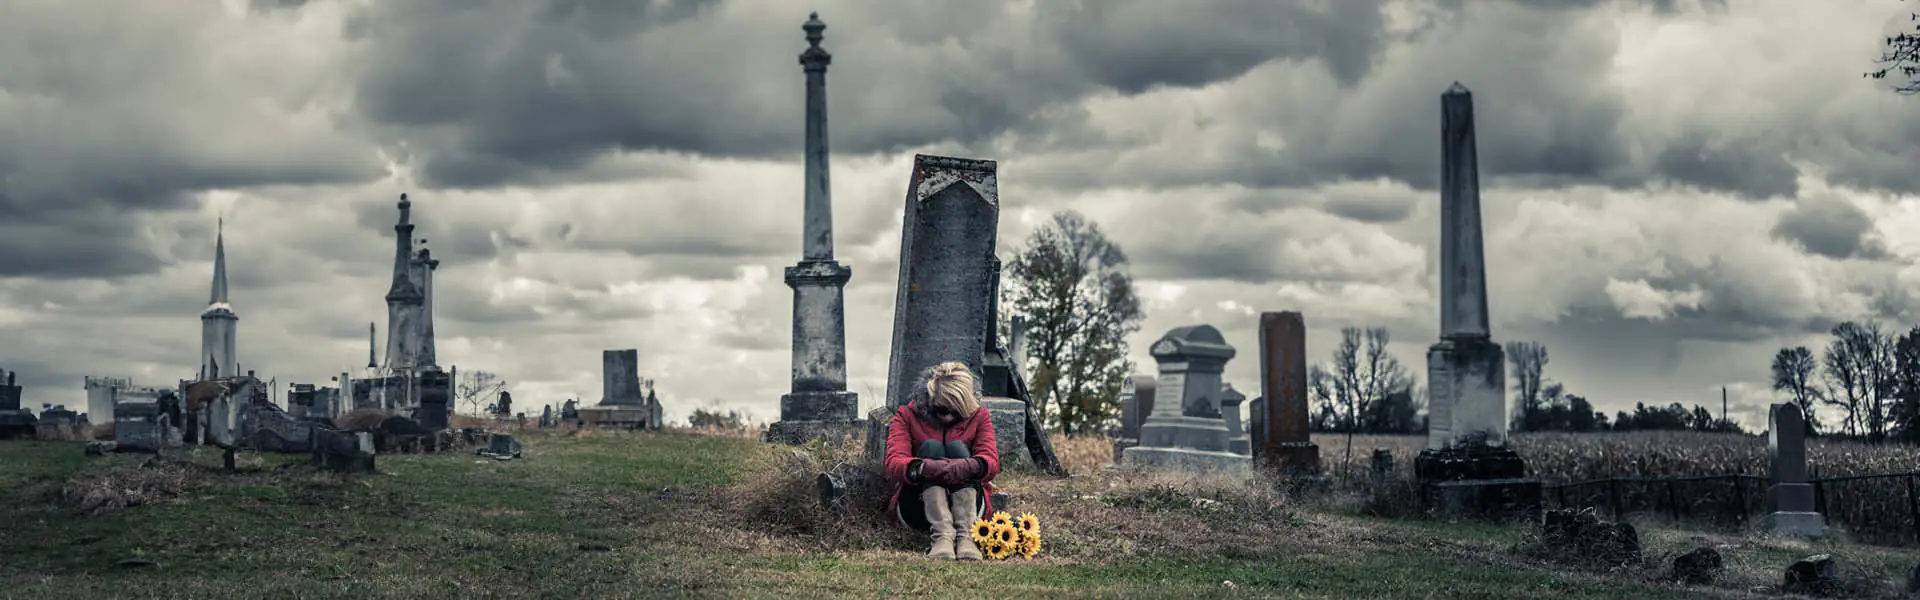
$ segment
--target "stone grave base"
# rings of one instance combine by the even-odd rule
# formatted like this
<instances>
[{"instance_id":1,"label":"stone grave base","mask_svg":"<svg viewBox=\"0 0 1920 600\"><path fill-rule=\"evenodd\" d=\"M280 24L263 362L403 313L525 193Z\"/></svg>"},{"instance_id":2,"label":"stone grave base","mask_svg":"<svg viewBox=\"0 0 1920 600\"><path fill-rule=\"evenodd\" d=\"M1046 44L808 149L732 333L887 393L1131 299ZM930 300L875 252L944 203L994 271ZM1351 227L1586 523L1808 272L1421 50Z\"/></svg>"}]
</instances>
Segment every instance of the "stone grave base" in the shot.
<instances>
[{"instance_id":1,"label":"stone grave base","mask_svg":"<svg viewBox=\"0 0 1920 600\"><path fill-rule=\"evenodd\" d=\"M1525 462L1511 448L1482 446L1466 446L1441 450L1424 450L1415 458L1415 477L1423 481L1517 479L1526 477Z\"/></svg>"},{"instance_id":2,"label":"stone grave base","mask_svg":"<svg viewBox=\"0 0 1920 600\"><path fill-rule=\"evenodd\" d=\"M1263 468L1287 474L1317 474L1321 472L1320 451L1317 445L1311 442L1290 442L1276 444L1271 456L1263 456L1259 459Z\"/></svg>"},{"instance_id":3,"label":"stone grave base","mask_svg":"<svg viewBox=\"0 0 1920 600\"><path fill-rule=\"evenodd\" d=\"M838 421L811 421L789 420L770 424L762 439L767 442L794 445L804 445L814 440L823 438L836 442L864 432L865 421L856 420Z\"/></svg>"},{"instance_id":4,"label":"stone grave base","mask_svg":"<svg viewBox=\"0 0 1920 600\"><path fill-rule=\"evenodd\" d=\"M1026 444L1026 402L1011 398L990 396L981 398L981 405L988 410L992 420L1002 471L1016 469L1029 470L1035 468Z\"/></svg>"},{"instance_id":5,"label":"stone grave base","mask_svg":"<svg viewBox=\"0 0 1920 600\"><path fill-rule=\"evenodd\" d=\"M1114 462L1119 462L1124 455L1126 449L1136 447L1140 444L1137 438L1118 438L1112 443Z\"/></svg>"},{"instance_id":6,"label":"stone grave base","mask_svg":"<svg viewBox=\"0 0 1920 600\"><path fill-rule=\"evenodd\" d=\"M1816 512L1773 512L1763 516L1760 525L1761 530L1770 533L1786 535L1812 537L1823 537L1829 532L1823 515Z\"/></svg>"},{"instance_id":7,"label":"stone grave base","mask_svg":"<svg viewBox=\"0 0 1920 600\"><path fill-rule=\"evenodd\" d=\"M1252 463L1249 457L1228 452L1198 450L1187 448L1170 448L1137 446L1125 450L1122 456L1122 464L1157 470L1238 476L1251 475Z\"/></svg>"},{"instance_id":8,"label":"stone grave base","mask_svg":"<svg viewBox=\"0 0 1920 600\"><path fill-rule=\"evenodd\" d=\"M1246 455L1251 456L1251 442L1250 437L1244 435L1229 438L1229 451L1236 454Z\"/></svg>"},{"instance_id":9,"label":"stone grave base","mask_svg":"<svg viewBox=\"0 0 1920 600\"><path fill-rule=\"evenodd\" d=\"M822 422L853 421L858 419L858 395L847 391L803 391L783 394L780 399L780 412L783 421L818 421ZM811 419L787 418L790 416L807 416Z\"/></svg>"},{"instance_id":10,"label":"stone grave base","mask_svg":"<svg viewBox=\"0 0 1920 600\"><path fill-rule=\"evenodd\" d=\"M623 429L641 429L647 426L650 416L650 410L646 405L623 406L611 406L604 405L600 406L578 408L581 427L588 428Z\"/></svg>"},{"instance_id":11,"label":"stone grave base","mask_svg":"<svg viewBox=\"0 0 1920 600\"><path fill-rule=\"evenodd\" d=\"M1152 416L1141 425L1140 439L1141 447L1186 448L1229 454L1229 433L1223 421L1217 417L1192 417L1183 416Z\"/></svg>"},{"instance_id":12,"label":"stone grave base","mask_svg":"<svg viewBox=\"0 0 1920 600\"><path fill-rule=\"evenodd\" d=\"M1422 486L1423 503L1430 516L1446 519L1470 518L1495 520L1516 519L1538 520L1541 516L1543 489L1540 480L1520 478L1438 481L1425 482Z\"/></svg>"}]
</instances>

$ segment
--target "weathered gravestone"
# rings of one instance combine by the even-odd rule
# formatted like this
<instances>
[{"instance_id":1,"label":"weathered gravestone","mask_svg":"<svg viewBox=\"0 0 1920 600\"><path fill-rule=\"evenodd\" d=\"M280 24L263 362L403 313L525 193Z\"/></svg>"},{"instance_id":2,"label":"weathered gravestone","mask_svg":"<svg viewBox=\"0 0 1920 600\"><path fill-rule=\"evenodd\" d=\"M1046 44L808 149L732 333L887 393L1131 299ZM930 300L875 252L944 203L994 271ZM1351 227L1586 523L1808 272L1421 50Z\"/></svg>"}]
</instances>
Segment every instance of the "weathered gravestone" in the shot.
<instances>
[{"instance_id":1,"label":"weathered gravestone","mask_svg":"<svg viewBox=\"0 0 1920 600\"><path fill-rule=\"evenodd\" d=\"M1430 347L1427 359L1430 395L1428 447L1415 459L1415 471L1422 484L1423 499L1429 511L1446 517L1469 516L1501 517L1539 514L1542 490L1539 480L1526 478L1525 462L1509 447L1507 432L1509 403L1504 384L1505 367L1502 348L1490 338L1472 101L1471 93L1457 82L1443 94L1440 266L1441 333L1439 342Z\"/></svg>"},{"instance_id":2,"label":"weathered gravestone","mask_svg":"<svg viewBox=\"0 0 1920 600\"><path fill-rule=\"evenodd\" d=\"M1769 446L1771 457L1771 480L1767 496L1769 512L1762 521L1763 529L1773 533L1806 536L1821 536L1828 532L1824 516L1815 510L1815 496L1813 487L1808 481L1805 422L1798 406L1790 402L1770 406Z\"/></svg>"},{"instance_id":3,"label":"weathered gravestone","mask_svg":"<svg viewBox=\"0 0 1920 600\"><path fill-rule=\"evenodd\" d=\"M370 473L375 471L375 455L373 434L368 432L350 432L321 427L311 427L312 438L311 443L313 464L323 469L351 473Z\"/></svg>"},{"instance_id":4,"label":"weathered gravestone","mask_svg":"<svg viewBox=\"0 0 1920 600\"><path fill-rule=\"evenodd\" d=\"M1156 382L1151 375L1135 374L1124 379L1121 396L1120 434L1113 444L1113 455L1116 462L1120 461L1125 449L1137 446L1139 442L1140 427L1146 416L1152 412L1155 398Z\"/></svg>"},{"instance_id":5,"label":"weathered gravestone","mask_svg":"<svg viewBox=\"0 0 1920 600\"><path fill-rule=\"evenodd\" d=\"M1159 365L1158 391L1168 392L1164 397L1156 398L1156 407L1141 426L1139 445L1124 451L1122 463L1149 468L1202 473L1244 474L1250 470L1249 457L1229 452L1229 433L1220 413L1221 373L1235 352L1217 329L1209 325L1194 325L1171 330L1151 346L1150 353Z\"/></svg>"},{"instance_id":6,"label":"weathered gravestone","mask_svg":"<svg viewBox=\"0 0 1920 600\"><path fill-rule=\"evenodd\" d=\"M989 161L917 154L906 196L885 412L869 423L865 444L866 462L872 466L882 463L890 414L911 399L915 382L926 368L949 361L963 362L983 380L983 349L994 317L988 313L993 287L992 257L996 245L998 214L996 163Z\"/></svg>"},{"instance_id":7,"label":"weathered gravestone","mask_svg":"<svg viewBox=\"0 0 1920 600\"><path fill-rule=\"evenodd\" d=\"M479 455L503 460L519 458L522 452L522 445L513 435L500 433L490 435L488 446L475 452Z\"/></svg>"},{"instance_id":8,"label":"weathered gravestone","mask_svg":"<svg viewBox=\"0 0 1920 600\"><path fill-rule=\"evenodd\" d=\"M1235 454L1250 455L1251 451L1251 443L1250 436L1246 434L1243 428L1241 407L1247 398L1244 394L1235 389L1230 383L1225 383L1221 395L1221 411L1223 420L1228 430L1229 438L1229 450Z\"/></svg>"},{"instance_id":9,"label":"weathered gravestone","mask_svg":"<svg viewBox=\"0 0 1920 600\"><path fill-rule=\"evenodd\" d=\"M852 271L835 260L832 226L825 78L832 56L820 46L825 26L814 13L803 27L810 46L799 56L805 79L803 257L795 266L784 269L785 283L794 291L792 331L792 373L790 391L780 398L781 420L769 426L765 436L768 441L797 444L821 437L841 438L859 430L858 395L847 391L844 290Z\"/></svg>"},{"instance_id":10,"label":"weathered gravestone","mask_svg":"<svg viewBox=\"0 0 1920 600\"><path fill-rule=\"evenodd\" d=\"M633 429L646 426L651 416L651 409L643 392L638 373L636 349L603 350L603 400L596 406L579 408L578 412L584 424L595 427ZM504 418L513 414L510 408L511 403L503 391L499 415Z\"/></svg>"},{"instance_id":11,"label":"weathered gravestone","mask_svg":"<svg viewBox=\"0 0 1920 600\"><path fill-rule=\"evenodd\" d=\"M121 400L114 403L114 430L115 452L157 453L164 448L177 447L180 443L180 433L170 426L162 416L159 404L153 401Z\"/></svg>"},{"instance_id":12,"label":"weathered gravestone","mask_svg":"<svg viewBox=\"0 0 1920 600\"><path fill-rule=\"evenodd\" d=\"M982 363L984 399L982 403L994 418L1003 468L1035 468L1057 476L1066 476L1066 471L1060 463L1038 415L1018 362L1010 349L1000 343L997 323L989 321ZM987 315L1000 314L998 305L1001 265L997 257L989 257L993 291L986 299L988 306Z\"/></svg>"},{"instance_id":13,"label":"weathered gravestone","mask_svg":"<svg viewBox=\"0 0 1920 600\"><path fill-rule=\"evenodd\" d=\"M415 413L415 419L423 427L436 432L447 429L449 425L452 400L452 380L447 372L435 369L422 372L419 377L419 394L420 404Z\"/></svg>"},{"instance_id":14,"label":"weathered gravestone","mask_svg":"<svg viewBox=\"0 0 1920 600\"><path fill-rule=\"evenodd\" d=\"M1310 440L1308 395L1304 316L1298 311L1262 312L1259 324L1262 398L1256 399L1254 431L1253 457L1262 467L1292 474L1316 474L1320 471L1319 448Z\"/></svg>"},{"instance_id":15,"label":"weathered gravestone","mask_svg":"<svg viewBox=\"0 0 1920 600\"><path fill-rule=\"evenodd\" d=\"M0 439L31 436L36 432L37 417L27 410L23 410L20 405L22 388L14 384L16 372L5 372L4 378L0 378Z\"/></svg>"}]
</instances>

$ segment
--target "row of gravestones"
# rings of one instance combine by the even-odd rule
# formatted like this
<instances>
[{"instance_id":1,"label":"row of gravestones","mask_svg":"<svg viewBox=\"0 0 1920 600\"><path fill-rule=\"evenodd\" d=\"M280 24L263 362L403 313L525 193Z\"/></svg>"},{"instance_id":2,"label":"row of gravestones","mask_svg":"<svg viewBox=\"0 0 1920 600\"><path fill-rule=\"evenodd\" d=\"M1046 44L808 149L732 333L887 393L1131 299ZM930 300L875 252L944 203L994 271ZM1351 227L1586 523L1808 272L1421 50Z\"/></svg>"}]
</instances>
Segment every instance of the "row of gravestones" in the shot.
<instances>
[{"instance_id":1,"label":"row of gravestones","mask_svg":"<svg viewBox=\"0 0 1920 600\"><path fill-rule=\"evenodd\" d=\"M1215 327L1204 324L1172 329L1149 348L1159 368L1157 377L1134 376L1127 379L1121 394L1121 428L1113 450L1117 462L1148 467L1203 472L1243 472L1255 464L1297 473L1318 472L1318 448L1308 439L1304 321L1300 312L1263 312L1260 322L1261 395L1250 404L1251 420L1243 428L1240 409L1247 397L1221 380L1226 363L1238 353Z\"/></svg>"}]
</instances>

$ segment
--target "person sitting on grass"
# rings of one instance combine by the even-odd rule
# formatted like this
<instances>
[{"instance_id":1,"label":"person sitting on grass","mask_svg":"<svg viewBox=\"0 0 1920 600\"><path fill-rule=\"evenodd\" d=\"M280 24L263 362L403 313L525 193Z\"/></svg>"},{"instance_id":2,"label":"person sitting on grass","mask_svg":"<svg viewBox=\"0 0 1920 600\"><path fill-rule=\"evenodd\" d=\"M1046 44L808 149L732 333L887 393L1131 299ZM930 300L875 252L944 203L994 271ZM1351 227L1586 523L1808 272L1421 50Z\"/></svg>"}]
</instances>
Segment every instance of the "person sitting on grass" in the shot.
<instances>
[{"instance_id":1,"label":"person sitting on grass","mask_svg":"<svg viewBox=\"0 0 1920 600\"><path fill-rule=\"evenodd\" d=\"M907 404L899 408L891 419L885 457L885 472L897 485L889 506L900 524L931 535L930 558L978 560L983 556L970 536L956 534L968 530L982 514L990 514L991 481L1000 470L996 438L990 415L980 404L981 391L971 369L962 362L946 362L926 370Z\"/></svg>"}]
</instances>

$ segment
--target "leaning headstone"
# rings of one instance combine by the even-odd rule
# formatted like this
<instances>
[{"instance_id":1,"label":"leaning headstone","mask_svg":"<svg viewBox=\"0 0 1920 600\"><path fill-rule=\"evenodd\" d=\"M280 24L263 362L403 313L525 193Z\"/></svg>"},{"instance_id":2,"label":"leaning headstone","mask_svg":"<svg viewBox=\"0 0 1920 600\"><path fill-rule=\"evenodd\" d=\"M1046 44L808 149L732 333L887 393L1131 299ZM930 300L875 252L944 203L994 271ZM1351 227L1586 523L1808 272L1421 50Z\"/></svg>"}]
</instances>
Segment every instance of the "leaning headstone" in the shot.
<instances>
[{"instance_id":1,"label":"leaning headstone","mask_svg":"<svg viewBox=\"0 0 1920 600\"><path fill-rule=\"evenodd\" d=\"M1124 381L1121 396L1120 434L1113 444L1113 456L1117 463L1123 455L1125 450L1139 444L1140 427L1146 416L1152 411L1156 388L1156 383L1152 376L1144 374L1129 375Z\"/></svg>"},{"instance_id":2,"label":"leaning headstone","mask_svg":"<svg viewBox=\"0 0 1920 600\"><path fill-rule=\"evenodd\" d=\"M1254 458L1262 467L1289 474L1312 475L1320 472L1319 449L1310 439L1309 422L1308 370L1306 364L1306 332L1303 315L1298 311L1262 312L1259 324L1261 387L1261 416L1254 428L1261 440L1253 449Z\"/></svg>"},{"instance_id":3,"label":"leaning headstone","mask_svg":"<svg viewBox=\"0 0 1920 600\"><path fill-rule=\"evenodd\" d=\"M1033 405L1034 400L1021 373L1021 367L1009 347L1001 344L997 324L989 320L980 368L985 379L980 384L986 396L996 396L1019 402L994 409L1016 413L996 417L996 422L1005 420L1016 423L1017 430L996 431L1001 444L1014 443L1014 448L1002 447L1001 453L1014 459L1010 462L1003 462L1003 468L1034 468L1055 476L1067 476L1066 470L1060 462L1037 411ZM988 304L987 315L998 315L1001 265L998 257L991 257L990 262L992 292L983 301Z\"/></svg>"},{"instance_id":4,"label":"leaning headstone","mask_svg":"<svg viewBox=\"0 0 1920 600\"><path fill-rule=\"evenodd\" d=\"M1142 425L1139 445L1124 451L1122 464L1183 472L1239 474L1248 473L1251 464L1248 457L1229 452L1229 434L1220 414L1221 375L1227 362L1236 354L1217 329L1209 325L1195 325L1172 329L1149 348L1159 367L1159 391L1167 391L1165 398L1157 398L1155 409Z\"/></svg>"},{"instance_id":5,"label":"leaning headstone","mask_svg":"<svg viewBox=\"0 0 1920 600\"><path fill-rule=\"evenodd\" d=\"M1221 393L1221 413L1229 433L1229 450L1235 454L1250 455L1251 451L1251 442L1250 438L1243 429L1241 406L1246 400L1246 396L1234 388L1230 383L1226 383Z\"/></svg>"},{"instance_id":6,"label":"leaning headstone","mask_svg":"<svg viewBox=\"0 0 1920 600\"><path fill-rule=\"evenodd\" d=\"M1769 445L1771 457L1771 480L1767 495L1769 512L1762 521L1763 528L1770 533L1804 536L1820 536L1828 532L1824 516L1816 511L1814 490L1808 479L1806 460L1805 422L1798 406L1792 403L1771 404L1770 411Z\"/></svg>"},{"instance_id":7,"label":"leaning headstone","mask_svg":"<svg viewBox=\"0 0 1920 600\"><path fill-rule=\"evenodd\" d=\"M993 320L988 301L993 293L992 268L999 216L996 162L917 154L905 199L888 382L884 407L889 413L908 402L916 379L930 366L954 360L966 364L982 379L986 335ZM868 425L865 450L867 464L878 464L884 456L888 421L879 419Z\"/></svg>"},{"instance_id":8,"label":"leaning headstone","mask_svg":"<svg viewBox=\"0 0 1920 600\"><path fill-rule=\"evenodd\" d=\"M1372 452L1371 463L1371 470L1374 481L1379 482L1390 480L1394 469L1394 456L1390 448L1377 448Z\"/></svg>"},{"instance_id":9,"label":"leaning headstone","mask_svg":"<svg viewBox=\"0 0 1920 600\"><path fill-rule=\"evenodd\" d=\"M1447 517L1473 516L1500 518L1519 515L1537 516L1541 507L1541 482L1526 477L1525 463L1508 444L1509 400L1504 387L1505 366L1503 350L1490 336L1472 97L1465 87L1456 82L1442 95L1442 129L1440 249L1440 340L1429 349L1427 358L1430 395L1428 447L1415 459L1415 472L1421 482L1423 503L1430 512Z\"/></svg>"}]
</instances>

